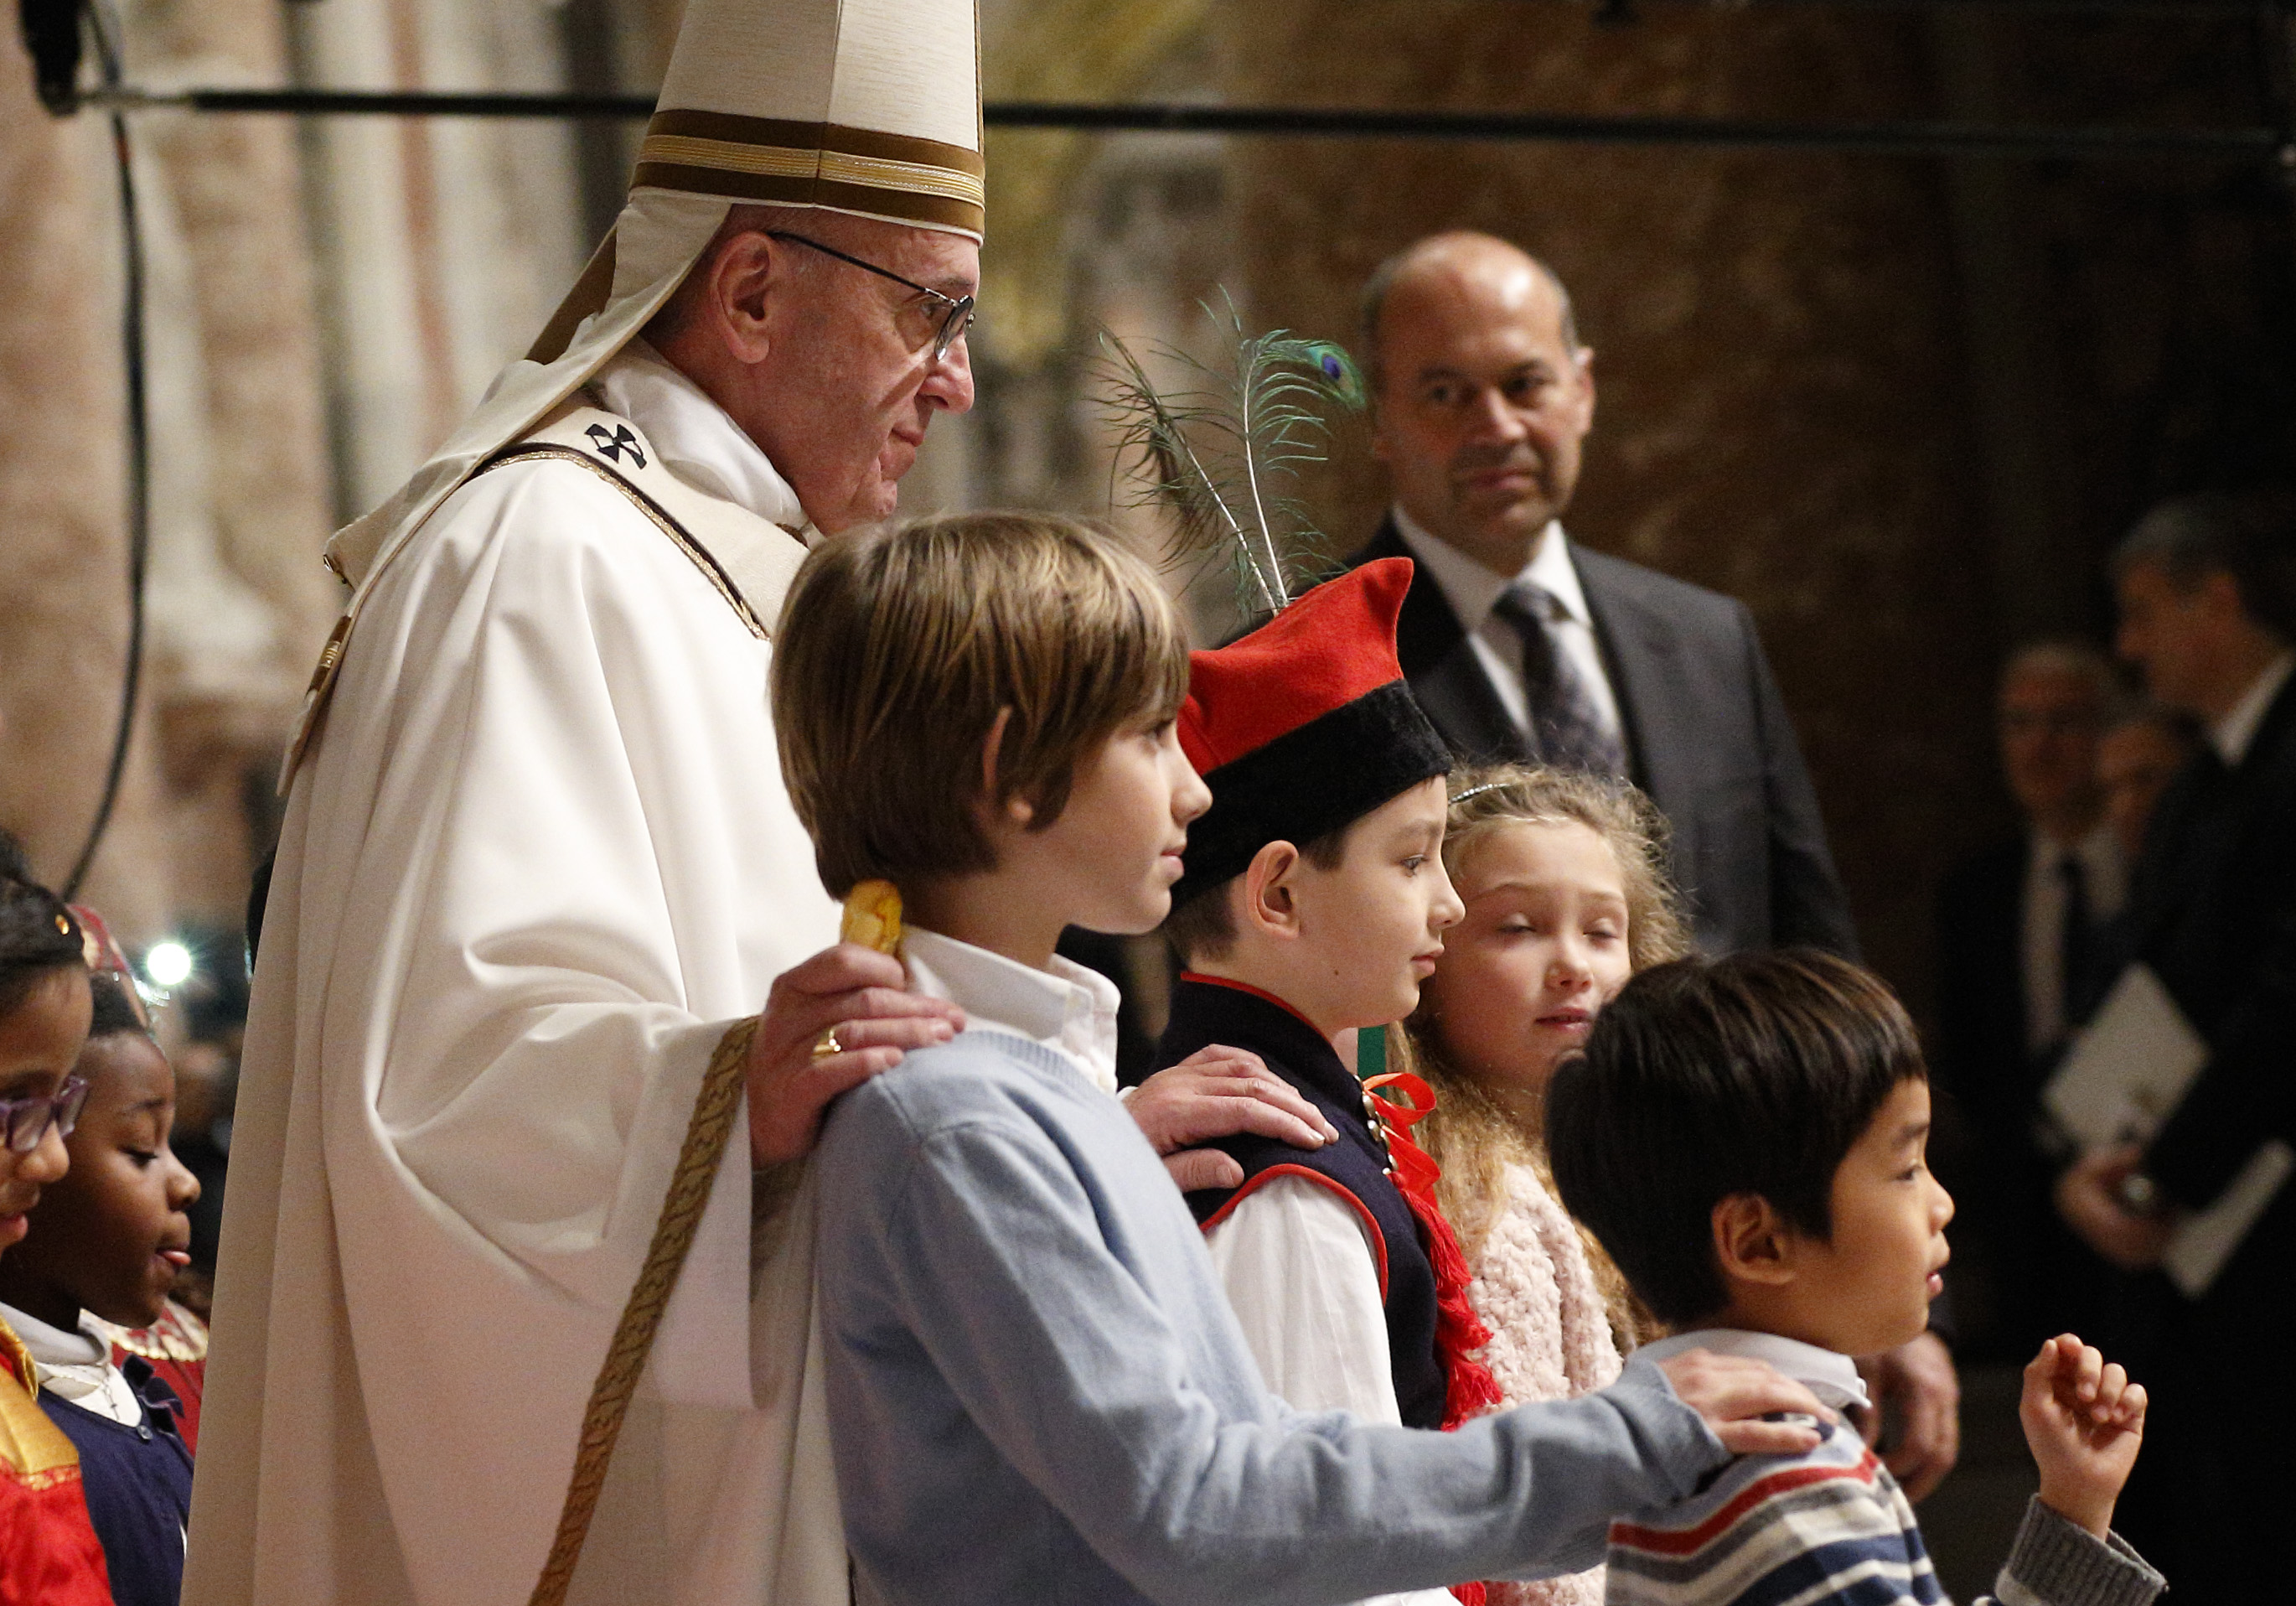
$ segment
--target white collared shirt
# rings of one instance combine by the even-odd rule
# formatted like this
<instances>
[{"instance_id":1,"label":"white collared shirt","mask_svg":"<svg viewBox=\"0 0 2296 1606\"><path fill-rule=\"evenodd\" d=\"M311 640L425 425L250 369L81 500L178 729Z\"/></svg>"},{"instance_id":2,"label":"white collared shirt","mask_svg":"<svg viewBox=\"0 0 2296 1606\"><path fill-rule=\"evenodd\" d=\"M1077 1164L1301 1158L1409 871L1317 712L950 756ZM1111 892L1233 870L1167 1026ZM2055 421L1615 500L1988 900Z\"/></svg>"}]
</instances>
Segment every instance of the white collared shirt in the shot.
<instances>
[{"instance_id":1,"label":"white collared shirt","mask_svg":"<svg viewBox=\"0 0 2296 1606\"><path fill-rule=\"evenodd\" d=\"M590 383L607 410L629 419L659 453L664 465L698 490L732 502L799 534L810 544L813 534L796 491L742 427L685 374L667 363L644 340L634 338Z\"/></svg>"},{"instance_id":2,"label":"white collared shirt","mask_svg":"<svg viewBox=\"0 0 2296 1606\"><path fill-rule=\"evenodd\" d=\"M1055 953L1047 970L1037 970L989 951L912 926L904 937L904 953L914 992L955 1002L967 1012L968 1027L991 1027L1029 1039L1067 1056L1095 1087L1113 1097L1117 1091L1116 1062L1118 990L1108 979Z\"/></svg>"},{"instance_id":3,"label":"white collared shirt","mask_svg":"<svg viewBox=\"0 0 2296 1606\"><path fill-rule=\"evenodd\" d=\"M80 1328L69 1333L7 1305L0 1305L0 1315L22 1341L34 1364L40 1387L77 1405L120 1424L135 1427L143 1421L144 1410L127 1380L111 1362L109 1341L87 1326L85 1313Z\"/></svg>"},{"instance_id":4,"label":"white collared shirt","mask_svg":"<svg viewBox=\"0 0 2296 1606\"><path fill-rule=\"evenodd\" d=\"M1500 597L1516 580L1529 580L1555 598L1563 616L1552 623L1562 650L1567 655L1607 732L1624 742L1618 701L1603 666L1590 610L1559 521L1551 521L1534 545L1530 561L1517 576L1499 575L1422 528L1398 506L1390 510L1396 527L1414 561L1425 567L1456 614L1488 679L1519 730L1530 729L1529 703L1523 676L1523 640L1516 627L1493 612Z\"/></svg>"},{"instance_id":5,"label":"white collared shirt","mask_svg":"<svg viewBox=\"0 0 2296 1606\"><path fill-rule=\"evenodd\" d=\"M2028 1050L2037 1054L2061 1041L2068 1028L2064 1007L2063 929L2067 895L2059 866L2069 857L2080 864L2093 927L2119 914L2126 897L2127 870L2117 839L2109 825L2101 823L2076 843L2061 844L2037 831L2030 838L2023 894L2021 966Z\"/></svg>"},{"instance_id":6,"label":"white collared shirt","mask_svg":"<svg viewBox=\"0 0 2296 1606\"><path fill-rule=\"evenodd\" d=\"M2296 668L2296 650L2281 654L2265 669L2233 708L2209 728L2210 741L2228 770L2239 768L2269 707Z\"/></svg>"},{"instance_id":7,"label":"white collared shirt","mask_svg":"<svg viewBox=\"0 0 2296 1606\"><path fill-rule=\"evenodd\" d=\"M1822 1404L1834 1410L1871 1406L1866 1387L1850 1356L1778 1335L1732 1329L1705 1329L1686 1332L1642 1346L1636 1353L1656 1363L1696 1347L1716 1355L1763 1361L1786 1377L1805 1386Z\"/></svg>"}]
</instances>

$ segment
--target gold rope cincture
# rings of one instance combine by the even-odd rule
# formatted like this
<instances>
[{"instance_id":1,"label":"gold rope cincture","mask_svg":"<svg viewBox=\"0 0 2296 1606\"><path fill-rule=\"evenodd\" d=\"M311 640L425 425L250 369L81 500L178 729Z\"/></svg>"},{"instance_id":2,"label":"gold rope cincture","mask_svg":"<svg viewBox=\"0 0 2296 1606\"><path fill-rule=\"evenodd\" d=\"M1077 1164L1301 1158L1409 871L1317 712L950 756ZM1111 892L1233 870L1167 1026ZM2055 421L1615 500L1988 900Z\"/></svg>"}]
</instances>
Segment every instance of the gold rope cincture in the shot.
<instances>
[{"instance_id":1,"label":"gold rope cincture","mask_svg":"<svg viewBox=\"0 0 2296 1606\"><path fill-rule=\"evenodd\" d=\"M530 1606L562 1606L595 1511L620 1427L685 1259L696 1234L740 1102L748 1050L759 1023L752 1017L729 1028L709 1061L648 1253L597 1376L586 1412L572 1474L549 1556L530 1599Z\"/></svg>"}]
</instances>

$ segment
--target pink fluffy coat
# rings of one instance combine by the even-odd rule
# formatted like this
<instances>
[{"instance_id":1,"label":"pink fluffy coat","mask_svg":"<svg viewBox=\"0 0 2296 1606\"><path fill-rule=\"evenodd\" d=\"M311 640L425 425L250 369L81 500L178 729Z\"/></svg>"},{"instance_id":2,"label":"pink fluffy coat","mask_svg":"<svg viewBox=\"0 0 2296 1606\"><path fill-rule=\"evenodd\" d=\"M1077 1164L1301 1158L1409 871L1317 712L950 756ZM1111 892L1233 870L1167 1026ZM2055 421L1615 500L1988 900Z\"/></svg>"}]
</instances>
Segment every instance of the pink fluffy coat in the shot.
<instances>
[{"instance_id":1,"label":"pink fluffy coat","mask_svg":"<svg viewBox=\"0 0 2296 1606\"><path fill-rule=\"evenodd\" d=\"M1512 1163L1505 1167L1507 1206L1471 1257L1470 1299L1494 1335L1482 1355L1502 1389L1504 1405L1571 1397L1616 1380L1622 1367L1604 1307L1574 1223L1529 1166ZM1489 1587L1489 1606L1602 1606L1605 1573L1599 1567L1582 1573L1532 1582L1493 1582Z\"/></svg>"}]
</instances>

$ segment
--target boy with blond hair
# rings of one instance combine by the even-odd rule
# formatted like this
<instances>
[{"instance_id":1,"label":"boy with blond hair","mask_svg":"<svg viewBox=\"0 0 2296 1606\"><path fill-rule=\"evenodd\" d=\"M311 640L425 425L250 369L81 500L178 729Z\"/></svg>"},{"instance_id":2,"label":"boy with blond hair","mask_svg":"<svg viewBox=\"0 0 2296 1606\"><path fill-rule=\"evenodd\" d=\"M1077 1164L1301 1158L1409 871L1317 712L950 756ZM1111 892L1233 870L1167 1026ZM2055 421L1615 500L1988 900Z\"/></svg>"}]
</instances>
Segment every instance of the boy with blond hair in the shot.
<instances>
[{"instance_id":1,"label":"boy with blond hair","mask_svg":"<svg viewBox=\"0 0 2296 1606\"><path fill-rule=\"evenodd\" d=\"M785 775L833 895L874 877L896 884L916 926L906 950L914 984L961 1003L969 1029L842 1097L828 1117L817 1158L819 1305L839 1487L863 1598L892 1602L1326 1602L1468 1578L1585 1566L1611 1514L1685 1496L1734 1449L1804 1447L1809 1429L1756 1418L1817 1403L1763 1367L1692 1355L1576 1401L1492 1416L1448 1436L1288 1411L1263 1386L1187 1208L1113 1091L1112 991L1053 952L1065 925L1139 934L1164 918L1192 822L1209 801L1176 736L1188 662L1173 607L1145 567L1085 529L1051 517L999 515L940 520L824 544L800 572L778 631L773 703Z\"/></svg>"}]
</instances>

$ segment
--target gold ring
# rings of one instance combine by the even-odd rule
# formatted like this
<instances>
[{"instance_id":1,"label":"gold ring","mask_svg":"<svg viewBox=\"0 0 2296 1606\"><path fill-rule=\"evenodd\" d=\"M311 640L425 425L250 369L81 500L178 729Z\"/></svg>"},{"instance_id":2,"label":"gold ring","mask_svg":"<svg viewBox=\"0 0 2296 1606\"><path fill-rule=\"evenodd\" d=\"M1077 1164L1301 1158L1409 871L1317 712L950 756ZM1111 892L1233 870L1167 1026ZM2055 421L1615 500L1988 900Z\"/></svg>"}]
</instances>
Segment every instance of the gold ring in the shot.
<instances>
[{"instance_id":1,"label":"gold ring","mask_svg":"<svg viewBox=\"0 0 2296 1606\"><path fill-rule=\"evenodd\" d=\"M811 1058L817 1059L833 1056L845 1051L837 1038L835 1028L832 1027L824 1031L815 1042L811 1049Z\"/></svg>"}]
</instances>

